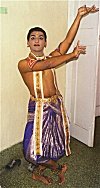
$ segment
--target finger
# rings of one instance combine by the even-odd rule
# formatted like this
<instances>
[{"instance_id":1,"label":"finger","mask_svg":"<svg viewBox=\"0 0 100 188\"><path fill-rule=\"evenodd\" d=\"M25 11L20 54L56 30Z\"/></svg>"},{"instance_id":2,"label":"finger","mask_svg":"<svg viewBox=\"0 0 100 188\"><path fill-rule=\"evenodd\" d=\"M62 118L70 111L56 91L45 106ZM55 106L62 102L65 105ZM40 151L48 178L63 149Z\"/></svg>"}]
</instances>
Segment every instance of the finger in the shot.
<instances>
[{"instance_id":1,"label":"finger","mask_svg":"<svg viewBox=\"0 0 100 188\"><path fill-rule=\"evenodd\" d=\"M79 49L86 49L86 46L79 46Z\"/></svg>"},{"instance_id":2,"label":"finger","mask_svg":"<svg viewBox=\"0 0 100 188\"><path fill-rule=\"evenodd\" d=\"M78 48L78 51L83 52L87 51L86 50L86 48Z\"/></svg>"},{"instance_id":3,"label":"finger","mask_svg":"<svg viewBox=\"0 0 100 188\"><path fill-rule=\"evenodd\" d=\"M86 49L82 49L79 51L86 52Z\"/></svg>"},{"instance_id":4,"label":"finger","mask_svg":"<svg viewBox=\"0 0 100 188\"><path fill-rule=\"evenodd\" d=\"M86 54L86 50L80 50L79 52L82 54Z\"/></svg>"},{"instance_id":5,"label":"finger","mask_svg":"<svg viewBox=\"0 0 100 188\"><path fill-rule=\"evenodd\" d=\"M87 13L91 12L94 8L94 4L91 8L87 7Z\"/></svg>"},{"instance_id":6,"label":"finger","mask_svg":"<svg viewBox=\"0 0 100 188\"><path fill-rule=\"evenodd\" d=\"M83 48L81 47L86 48L86 46L84 45L79 45L80 48Z\"/></svg>"},{"instance_id":7,"label":"finger","mask_svg":"<svg viewBox=\"0 0 100 188\"><path fill-rule=\"evenodd\" d=\"M87 13L88 11L88 7L86 7L86 4L84 7L86 11Z\"/></svg>"},{"instance_id":8,"label":"finger","mask_svg":"<svg viewBox=\"0 0 100 188\"><path fill-rule=\"evenodd\" d=\"M82 51L81 54L86 54L86 51Z\"/></svg>"},{"instance_id":9,"label":"finger","mask_svg":"<svg viewBox=\"0 0 100 188\"><path fill-rule=\"evenodd\" d=\"M88 6L87 10L88 8L88 13L90 12L94 12L92 13L99 11L99 8L95 8L97 7L94 5L90 8Z\"/></svg>"},{"instance_id":10,"label":"finger","mask_svg":"<svg viewBox=\"0 0 100 188\"><path fill-rule=\"evenodd\" d=\"M80 45L78 45L78 48L81 49L86 49L86 46Z\"/></svg>"},{"instance_id":11,"label":"finger","mask_svg":"<svg viewBox=\"0 0 100 188\"><path fill-rule=\"evenodd\" d=\"M98 10L100 9L95 7L97 6L94 5L92 10Z\"/></svg>"},{"instance_id":12,"label":"finger","mask_svg":"<svg viewBox=\"0 0 100 188\"><path fill-rule=\"evenodd\" d=\"M77 46L78 48L80 45L80 41L78 39Z\"/></svg>"},{"instance_id":13,"label":"finger","mask_svg":"<svg viewBox=\"0 0 100 188\"><path fill-rule=\"evenodd\" d=\"M86 9L86 5L83 5L85 6L80 7L83 11L85 7Z\"/></svg>"},{"instance_id":14,"label":"finger","mask_svg":"<svg viewBox=\"0 0 100 188\"><path fill-rule=\"evenodd\" d=\"M92 7L87 7L85 4L83 7L83 11L85 11L85 13L88 13L94 8L94 4Z\"/></svg>"},{"instance_id":15,"label":"finger","mask_svg":"<svg viewBox=\"0 0 100 188\"><path fill-rule=\"evenodd\" d=\"M99 8L95 8L91 10L91 13L94 13L99 11Z\"/></svg>"}]
</instances>

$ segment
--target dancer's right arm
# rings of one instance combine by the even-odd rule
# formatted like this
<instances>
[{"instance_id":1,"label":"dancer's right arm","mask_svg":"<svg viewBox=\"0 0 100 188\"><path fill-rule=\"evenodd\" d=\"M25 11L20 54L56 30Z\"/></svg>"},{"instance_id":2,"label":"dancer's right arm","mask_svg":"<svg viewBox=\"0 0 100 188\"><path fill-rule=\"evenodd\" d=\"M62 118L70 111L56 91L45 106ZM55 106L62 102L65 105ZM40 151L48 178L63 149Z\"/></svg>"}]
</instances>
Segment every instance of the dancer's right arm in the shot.
<instances>
[{"instance_id":1,"label":"dancer's right arm","mask_svg":"<svg viewBox=\"0 0 100 188\"><path fill-rule=\"evenodd\" d=\"M36 63L33 63L33 67L30 68L28 65L27 60L23 60L19 61L18 66L19 71L22 73L33 71L41 71L49 69L54 68L64 63L67 63L75 59L76 58L78 58L80 54L84 54L86 51L85 52L86 48L85 46L80 46L79 43L80 42L78 42L76 47L74 49L72 53L62 55L50 57L44 60L36 61L37 60L33 61Z\"/></svg>"}]
</instances>

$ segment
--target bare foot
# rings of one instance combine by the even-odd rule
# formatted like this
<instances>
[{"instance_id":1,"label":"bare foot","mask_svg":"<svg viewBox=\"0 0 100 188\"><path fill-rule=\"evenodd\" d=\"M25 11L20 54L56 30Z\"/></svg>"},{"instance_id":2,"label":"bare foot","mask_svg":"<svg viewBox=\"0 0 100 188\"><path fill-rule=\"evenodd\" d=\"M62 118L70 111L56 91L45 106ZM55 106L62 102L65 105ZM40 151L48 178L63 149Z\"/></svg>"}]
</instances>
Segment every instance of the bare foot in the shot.
<instances>
[{"instance_id":1,"label":"bare foot","mask_svg":"<svg viewBox=\"0 0 100 188\"><path fill-rule=\"evenodd\" d=\"M67 170L68 169L66 164L62 166L62 170L61 168L59 175L58 173L59 180L59 184L63 184L65 182L65 178L64 175Z\"/></svg>"},{"instance_id":2,"label":"bare foot","mask_svg":"<svg viewBox=\"0 0 100 188\"><path fill-rule=\"evenodd\" d=\"M54 181L51 180L53 179L48 176L43 175L43 177L47 179L50 184Z\"/></svg>"},{"instance_id":3,"label":"bare foot","mask_svg":"<svg viewBox=\"0 0 100 188\"><path fill-rule=\"evenodd\" d=\"M39 165L38 170L39 170L39 174L42 174L46 168L45 166Z\"/></svg>"},{"instance_id":4,"label":"bare foot","mask_svg":"<svg viewBox=\"0 0 100 188\"><path fill-rule=\"evenodd\" d=\"M48 179L44 177L46 176L44 176L33 174L32 176L33 180L37 180L41 182L42 182L47 185L52 184L47 180Z\"/></svg>"}]
</instances>

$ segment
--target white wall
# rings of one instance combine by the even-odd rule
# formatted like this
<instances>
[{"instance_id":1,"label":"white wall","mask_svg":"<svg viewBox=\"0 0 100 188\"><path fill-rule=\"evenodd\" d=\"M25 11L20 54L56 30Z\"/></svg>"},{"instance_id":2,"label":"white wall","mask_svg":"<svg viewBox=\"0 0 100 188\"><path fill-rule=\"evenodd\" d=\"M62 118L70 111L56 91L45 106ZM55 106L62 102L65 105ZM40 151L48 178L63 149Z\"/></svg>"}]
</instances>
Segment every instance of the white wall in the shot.
<instances>
[{"instance_id":1,"label":"white wall","mask_svg":"<svg viewBox=\"0 0 100 188\"><path fill-rule=\"evenodd\" d=\"M17 64L20 59L25 57L29 54L29 49L27 49L26 39L26 35L28 31L31 27L37 26L41 26L47 31L48 39L48 46L46 51L46 55L52 50L57 47L59 43L65 36L67 29L67 1L16 1L2 1L1 6L7 8L7 14L1 14L1 28L0 32L1 38L1 70L0 74L1 78L1 121L0 128L1 132L0 134L1 142L1 146L0 151L5 149L19 142L23 139L24 130L27 117L27 106L29 95L28 91L22 80L17 68ZM57 75L60 89L63 95L64 94L65 84L65 66L57 71Z\"/></svg>"}]
</instances>

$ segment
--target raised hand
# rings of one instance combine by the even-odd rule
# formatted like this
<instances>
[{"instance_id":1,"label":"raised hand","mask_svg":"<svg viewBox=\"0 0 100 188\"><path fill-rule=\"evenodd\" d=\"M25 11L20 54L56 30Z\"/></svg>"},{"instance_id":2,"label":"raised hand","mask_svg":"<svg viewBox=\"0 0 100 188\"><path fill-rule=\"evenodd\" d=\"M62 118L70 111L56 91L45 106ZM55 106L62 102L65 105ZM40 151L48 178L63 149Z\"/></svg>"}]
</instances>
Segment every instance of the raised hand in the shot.
<instances>
[{"instance_id":1,"label":"raised hand","mask_svg":"<svg viewBox=\"0 0 100 188\"><path fill-rule=\"evenodd\" d=\"M88 7L85 5L83 6L78 9L78 14L82 17L88 15L90 13L95 13L99 11L99 8L95 8L97 7L94 5L92 7Z\"/></svg>"},{"instance_id":2,"label":"raised hand","mask_svg":"<svg viewBox=\"0 0 100 188\"><path fill-rule=\"evenodd\" d=\"M86 46L80 45L80 41L78 41L76 46L73 51L73 52L75 56L75 58L78 58L80 54L86 54Z\"/></svg>"}]
</instances>

